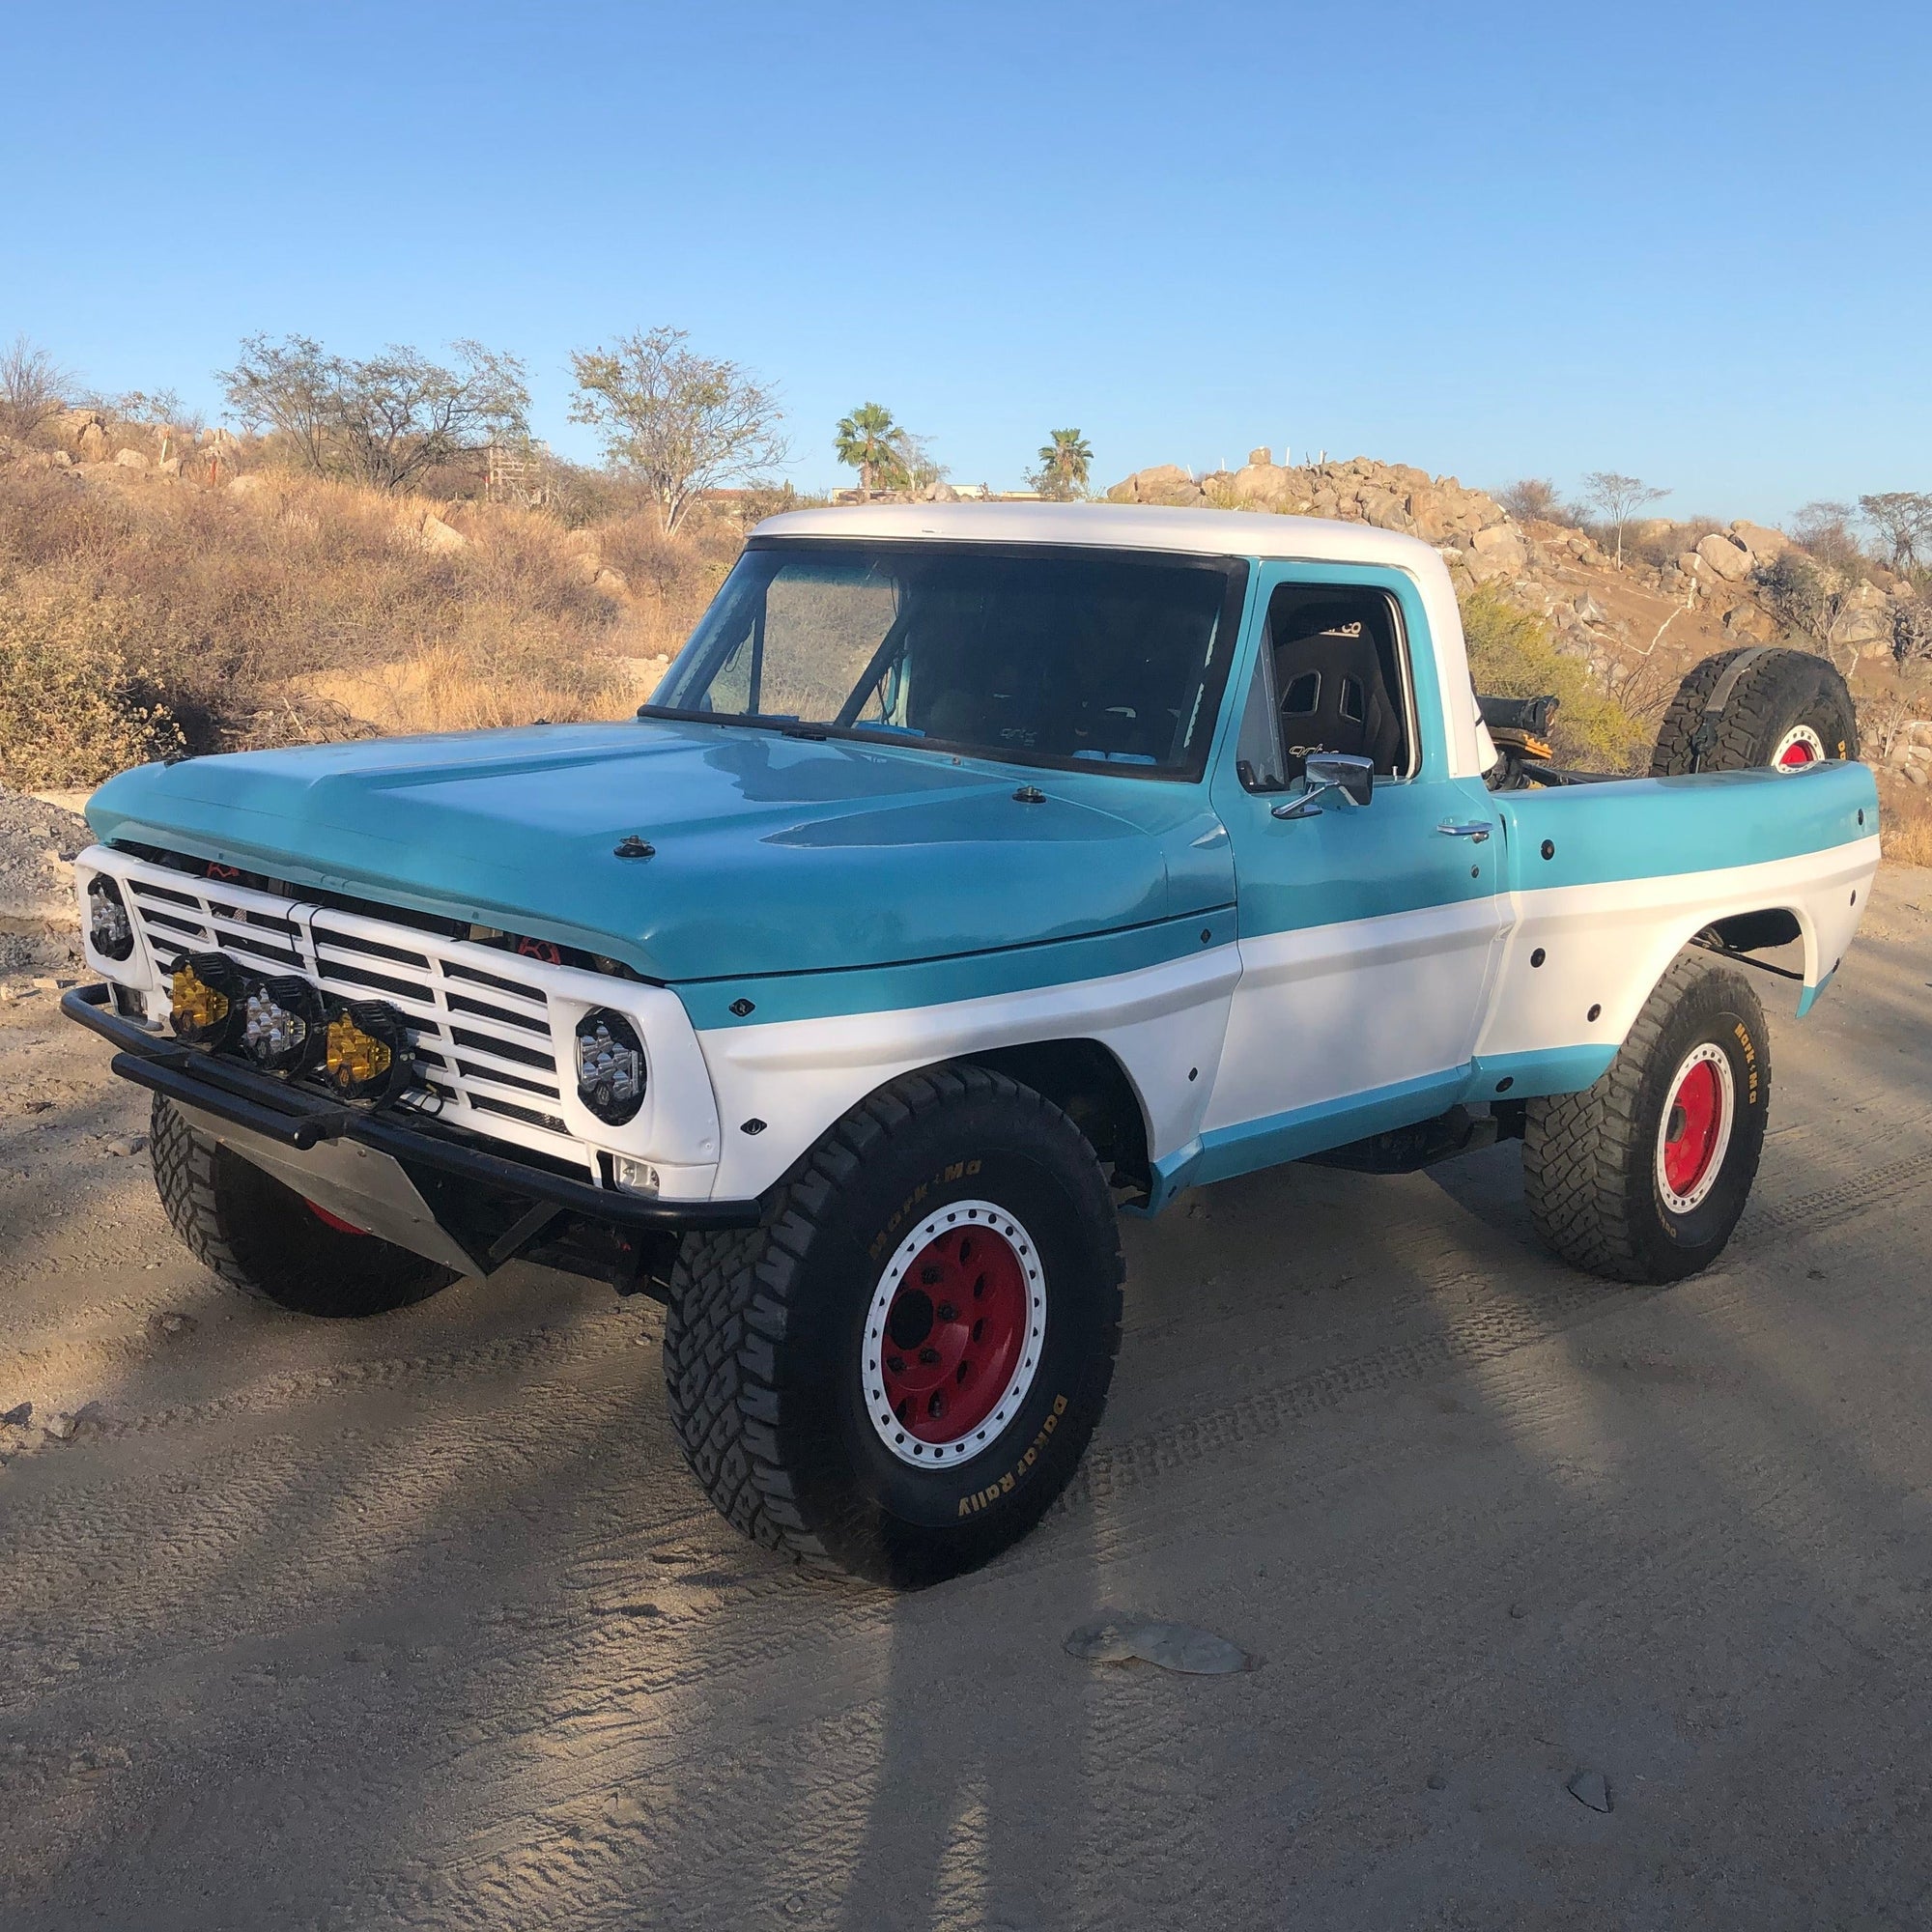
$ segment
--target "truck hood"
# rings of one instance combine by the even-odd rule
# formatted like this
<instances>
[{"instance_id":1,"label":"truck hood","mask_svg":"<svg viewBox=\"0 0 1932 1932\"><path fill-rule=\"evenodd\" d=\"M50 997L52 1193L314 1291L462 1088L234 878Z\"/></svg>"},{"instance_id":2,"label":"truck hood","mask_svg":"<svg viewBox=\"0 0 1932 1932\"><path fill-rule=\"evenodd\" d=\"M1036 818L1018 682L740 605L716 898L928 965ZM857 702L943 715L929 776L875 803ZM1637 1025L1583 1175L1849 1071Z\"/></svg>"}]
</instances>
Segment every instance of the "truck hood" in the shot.
<instances>
[{"instance_id":1,"label":"truck hood","mask_svg":"<svg viewBox=\"0 0 1932 1932\"><path fill-rule=\"evenodd\" d=\"M157 845L308 886L471 920L616 957L649 977L670 982L930 959L1122 929L1227 904L1235 892L1228 841L1200 786L1094 774L1026 770L907 748L795 738L765 730L652 721L382 740L201 758L124 772L95 794L87 812L98 838ZM649 841L653 857L618 859L612 849L629 836ZM1019 803L1015 789L1032 784L1044 799Z\"/></svg>"}]
</instances>

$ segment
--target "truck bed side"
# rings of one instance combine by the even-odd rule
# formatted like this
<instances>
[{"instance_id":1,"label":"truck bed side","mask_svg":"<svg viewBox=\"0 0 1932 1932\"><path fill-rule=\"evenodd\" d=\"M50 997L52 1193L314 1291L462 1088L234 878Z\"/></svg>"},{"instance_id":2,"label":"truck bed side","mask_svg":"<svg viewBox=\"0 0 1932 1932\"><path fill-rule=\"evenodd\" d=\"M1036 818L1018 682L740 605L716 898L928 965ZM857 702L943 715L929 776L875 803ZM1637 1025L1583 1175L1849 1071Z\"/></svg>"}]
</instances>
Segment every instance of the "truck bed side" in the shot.
<instances>
[{"instance_id":1,"label":"truck bed side","mask_svg":"<svg viewBox=\"0 0 1932 1932\"><path fill-rule=\"evenodd\" d=\"M1652 989L1680 949L1716 922L1753 912L1789 912L1804 951L1802 1015L1828 982L1857 928L1879 860L1876 782L1864 765L1833 763L1796 774L1744 771L1497 794L1494 801L1504 831L1508 897L1507 931L1489 1019L1478 1042L1478 1067L1510 1062L1515 1096L1584 1086L1607 1065ZM1478 1083L1472 1097L1491 1097Z\"/></svg>"}]
</instances>

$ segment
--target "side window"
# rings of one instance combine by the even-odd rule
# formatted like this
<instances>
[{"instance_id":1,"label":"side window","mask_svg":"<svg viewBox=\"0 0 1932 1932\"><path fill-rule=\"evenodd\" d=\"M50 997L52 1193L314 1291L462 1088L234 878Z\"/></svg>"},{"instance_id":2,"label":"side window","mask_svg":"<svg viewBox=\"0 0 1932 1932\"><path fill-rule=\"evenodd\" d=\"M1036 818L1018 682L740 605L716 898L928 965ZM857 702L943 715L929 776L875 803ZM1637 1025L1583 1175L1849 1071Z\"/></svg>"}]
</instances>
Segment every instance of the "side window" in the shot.
<instances>
[{"instance_id":1,"label":"side window","mask_svg":"<svg viewBox=\"0 0 1932 1932\"><path fill-rule=\"evenodd\" d=\"M1238 728L1236 753L1237 778L1247 790L1268 792L1283 790L1287 781L1283 765L1272 654L1264 639Z\"/></svg>"},{"instance_id":2,"label":"side window","mask_svg":"<svg viewBox=\"0 0 1932 1932\"><path fill-rule=\"evenodd\" d=\"M1277 586L1269 600L1257 680L1242 724L1237 753L1243 783L1256 790L1272 790L1302 776L1309 755L1325 751L1368 756L1380 777L1408 777L1414 768L1406 639L1394 600L1386 592L1360 586L1293 583ZM1276 746L1263 750L1266 724L1275 726Z\"/></svg>"}]
</instances>

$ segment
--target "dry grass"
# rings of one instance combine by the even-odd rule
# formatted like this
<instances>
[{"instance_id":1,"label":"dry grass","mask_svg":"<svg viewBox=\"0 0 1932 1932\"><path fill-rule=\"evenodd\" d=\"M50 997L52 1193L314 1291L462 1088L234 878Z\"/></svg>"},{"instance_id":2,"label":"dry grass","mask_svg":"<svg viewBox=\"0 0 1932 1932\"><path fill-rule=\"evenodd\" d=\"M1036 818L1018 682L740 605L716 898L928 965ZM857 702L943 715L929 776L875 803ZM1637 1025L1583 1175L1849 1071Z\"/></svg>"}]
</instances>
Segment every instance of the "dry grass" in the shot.
<instances>
[{"instance_id":1,"label":"dry grass","mask_svg":"<svg viewBox=\"0 0 1932 1932\"><path fill-rule=\"evenodd\" d=\"M0 669L14 688L82 707L69 728L42 731L32 699L0 713L0 777L11 782L88 783L151 748L154 713L194 752L319 737L623 715L646 694L742 545L737 525L720 518L668 540L634 512L573 530L543 512L395 498L342 485L253 471L241 489L134 482L17 466L0 469ZM422 522L433 511L464 539L454 544Z\"/></svg>"},{"instance_id":2,"label":"dry grass","mask_svg":"<svg viewBox=\"0 0 1932 1932\"><path fill-rule=\"evenodd\" d=\"M405 659L357 668L325 671L295 681L290 694L294 714L303 720L340 716L368 724L384 734L487 729L542 720L556 723L627 716L653 692L667 666L667 659L598 656L572 663L553 662L511 647L484 662L474 653L436 647Z\"/></svg>"},{"instance_id":3,"label":"dry grass","mask_svg":"<svg viewBox=\"0 0 1932 1932\"><path fill-rule=\"evenodd\" d=\"M1882 852L1887 859L1900 864L1932 867L1932 787L1914 785L1904 781L1882 777L1880 781L1880 822Z\"/></svg>"}]
</instances>

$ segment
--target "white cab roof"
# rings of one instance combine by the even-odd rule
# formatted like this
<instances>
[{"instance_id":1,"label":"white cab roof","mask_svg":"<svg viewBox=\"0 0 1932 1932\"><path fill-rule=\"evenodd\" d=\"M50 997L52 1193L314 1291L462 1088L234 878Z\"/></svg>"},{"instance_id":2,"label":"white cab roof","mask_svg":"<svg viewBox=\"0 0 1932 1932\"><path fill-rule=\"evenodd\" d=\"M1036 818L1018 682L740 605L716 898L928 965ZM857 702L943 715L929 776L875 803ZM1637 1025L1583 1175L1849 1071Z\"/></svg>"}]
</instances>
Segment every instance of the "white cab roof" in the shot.
<instances>
[{"instance_id":1,"label":"white cab roof","mask_svg":"<svg viewBox=\"0 0 1932 1932\"><path fill-rule=\"evenodd\" d=\"M1191 554L1387 565L1416 573L1440 561L1431 546L1415 538L1362 524L1256 512L1108 504L1066 504L1042 502L967 503L849 505L785 513L758 524L755 536L811 536L1059 544L1128 548Z\"/></svg>"}]
</instances>

